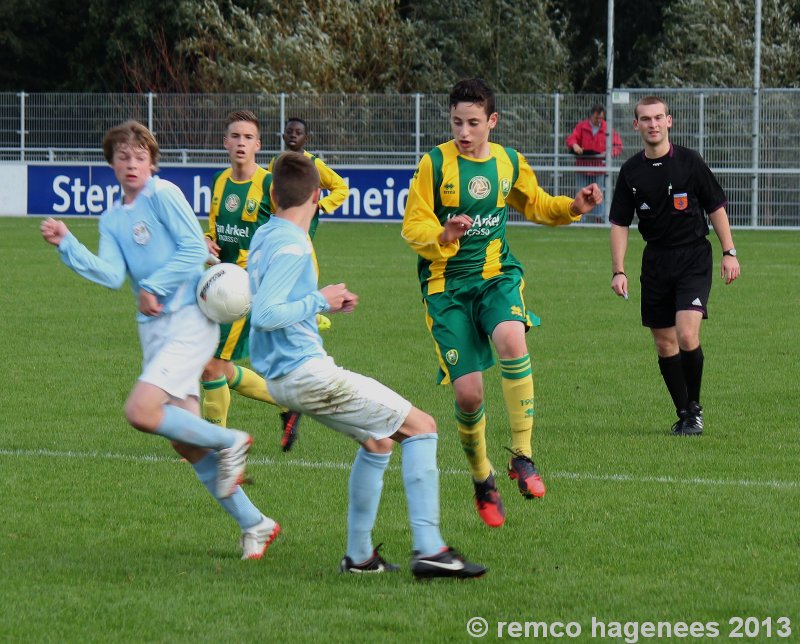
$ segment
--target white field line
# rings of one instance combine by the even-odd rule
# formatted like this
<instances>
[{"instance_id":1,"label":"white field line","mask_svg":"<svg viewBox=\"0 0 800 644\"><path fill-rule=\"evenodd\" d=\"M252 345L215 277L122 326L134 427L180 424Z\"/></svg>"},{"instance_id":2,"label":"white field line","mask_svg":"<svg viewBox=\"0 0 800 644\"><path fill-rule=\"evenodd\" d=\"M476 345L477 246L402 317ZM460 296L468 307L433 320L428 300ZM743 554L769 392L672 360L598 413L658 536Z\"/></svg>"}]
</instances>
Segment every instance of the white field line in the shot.
<instances>
[{"instance_id":1,"label":"white field line","mask_svg":"<svg viewBox=\"0 0 800 644\"><path fill-rule=\"evenodd\" d=\"M714 479L698 477L644 476L611 473L601 474L560 471L551 471L546 474L546 479L562 479L578 481L597 481L639 484L643 483L677 485L698 485L722 487L743 487L788 490L800 489L800 481L735 479ZM0 449L0 456L30 458L73 459L80 460L112 460L145 463L180 463L179 457L105 452L63 451L43 449L28 450L16 449ZM314 469L349 470L351 464L343 462L311 461L295 458L249 457L248 464L275 467L298 467ZM448 475L465 475L466 469L442 469L442 473Z\"/></svg>"}]
</instances>

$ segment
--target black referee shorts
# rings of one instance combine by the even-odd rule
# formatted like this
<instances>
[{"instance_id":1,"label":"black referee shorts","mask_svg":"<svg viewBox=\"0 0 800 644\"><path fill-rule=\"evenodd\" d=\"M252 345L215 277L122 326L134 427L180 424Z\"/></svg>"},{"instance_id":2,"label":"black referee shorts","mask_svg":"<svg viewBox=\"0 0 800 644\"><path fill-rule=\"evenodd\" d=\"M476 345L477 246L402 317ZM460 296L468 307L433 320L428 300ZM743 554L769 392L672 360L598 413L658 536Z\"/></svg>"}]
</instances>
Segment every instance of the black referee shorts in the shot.
<instances>
[{"instance_id":1,"label":"black referee shorts","mask_svg":"<svg viewBox=\"0 0 800 644\"><path fill-rule=\"evenodd\" d=\"M705 238L695 243L671 248L659 247L648 244L643 252L640 282L641 286L641 314L643 326L653 328L667 328L675 326L676 312L684 310L700 311L707 318L707 305L712 283L712 251L710 242Z\"/></svg>"}]
</instances>

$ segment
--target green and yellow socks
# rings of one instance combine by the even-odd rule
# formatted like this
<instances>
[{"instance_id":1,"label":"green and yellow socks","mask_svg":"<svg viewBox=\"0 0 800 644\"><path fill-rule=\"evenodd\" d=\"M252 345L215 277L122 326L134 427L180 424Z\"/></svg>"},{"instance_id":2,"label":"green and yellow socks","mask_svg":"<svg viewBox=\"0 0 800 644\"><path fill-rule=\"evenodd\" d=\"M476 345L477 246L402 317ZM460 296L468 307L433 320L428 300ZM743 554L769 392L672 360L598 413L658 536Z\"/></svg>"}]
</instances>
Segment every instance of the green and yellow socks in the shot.
<instances>
[{"instance_id":1,"label":"green and yellow socks","mask_svg":"<svg viewBox=\"0 0 800 644\"><path fill-rule=\"evenodd\" d=\"M203 417L210 423L227 427L227 418L231 401L230 391L233 390L240 394L252 399L278 406L268 391L265 380L253 371L235 364L233 377L229 383L224 375L214 380L201 382L203 390Z\"/></svg>"},{"instance_id":2,"label":"green and yellow socks","mask_svg":"<svg viewBox=\"0 0 800 644\"><path fill-rule=\"evenodd\" d=\"M528 456L532 456L532 438L535 412L534 401L534 387L530 356L526 355L515 359L500 360L502 390L512 434L512 451Z\"/></svg>"},{"instance_id":3,"label":"green and yellow socks","mask_svg":"<svg viewBox=\"0 0 800 644\"><path fill-rule=\"evenodd\" d=\"M486 420L483 404L476 412L469 413L462 410L456 404L455 409L455 415L460 441L468 462L471 473L474 481L479 482L485 481L492 472L492 466L488 459L485 433L486 427Z\"/></svg>"}]
</instances>

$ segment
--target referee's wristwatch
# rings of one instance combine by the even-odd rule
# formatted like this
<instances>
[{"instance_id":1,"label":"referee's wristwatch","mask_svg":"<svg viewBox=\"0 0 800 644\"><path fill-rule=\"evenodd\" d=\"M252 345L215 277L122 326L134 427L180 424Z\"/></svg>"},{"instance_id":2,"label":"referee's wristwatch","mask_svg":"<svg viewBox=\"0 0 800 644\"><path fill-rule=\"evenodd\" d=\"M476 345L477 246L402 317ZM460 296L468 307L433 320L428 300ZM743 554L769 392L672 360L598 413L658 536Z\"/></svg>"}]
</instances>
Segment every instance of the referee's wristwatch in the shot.
<instances>
[{"instance_id":1,"label":"referee's wristwatch","mask_svg":"<svg viewBox=\"0 0 800 644\"><path fill-rule=\"evenodd\" d=\"M730 248L732 249L726 250L723 252L723 256L726 256L737 257L737 252L735 248Z\"/></svg>"}]
</instances>

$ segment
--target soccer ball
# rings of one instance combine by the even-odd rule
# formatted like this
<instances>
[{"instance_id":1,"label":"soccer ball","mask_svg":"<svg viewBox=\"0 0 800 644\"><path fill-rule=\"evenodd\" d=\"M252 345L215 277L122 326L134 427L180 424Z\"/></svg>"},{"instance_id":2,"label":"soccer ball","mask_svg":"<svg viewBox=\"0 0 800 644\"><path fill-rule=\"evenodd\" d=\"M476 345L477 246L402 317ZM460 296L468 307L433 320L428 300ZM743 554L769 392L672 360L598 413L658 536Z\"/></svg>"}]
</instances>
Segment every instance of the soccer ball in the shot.
<instances>
[{"instance_id":1,"label":"soccer ball","mask_svg":"<svg viewBox=\"0 0 800 644\"><path fill-rule=\"evenodd\" d=\"M248 272L236 264L228 263L220 263L207 269L198 282L196 293L199 307L206 316L213 321L222 324L228 324L246 316L249 312L251 307L251 293Z\"/></svg>"}]
</instances>

